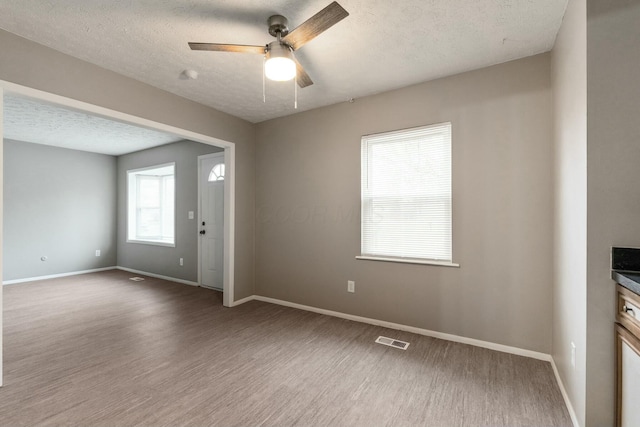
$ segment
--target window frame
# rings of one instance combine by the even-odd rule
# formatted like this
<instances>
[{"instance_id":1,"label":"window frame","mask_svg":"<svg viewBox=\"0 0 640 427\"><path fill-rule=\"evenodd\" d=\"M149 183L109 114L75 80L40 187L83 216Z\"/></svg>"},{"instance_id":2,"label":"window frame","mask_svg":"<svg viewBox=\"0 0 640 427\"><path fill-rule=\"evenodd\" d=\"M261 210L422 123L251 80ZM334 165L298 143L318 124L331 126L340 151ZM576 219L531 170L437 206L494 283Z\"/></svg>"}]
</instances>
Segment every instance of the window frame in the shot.
<instances>
[{"instance_id":1,"label":"window frame","mask_svg":"<svg viewBox=\"0 0 640 427\"><path fill-rule=\"evenodd\" d=\"M209 174L207 182L217 182L224 181L225 177L225 166L224 162L222 162L214 164ZM211 178L213 174L217 178L215 179L211 180ZM220 168L218 169L220 173L215 172L216 168Z\"/></svg>"},{"instance_id":2,"label":"window frame","mask_svg":"<svg viewBox=\"0 0 640 427\"><path fill-rule=\"evenodd\" d=\"M126 196L127 204L126 215L127 219L126 236L126 242L131 243L148 245L166 247L176 247L177 241L177 178L177 166L175 161L151 166L126 170L127 181L126 188L127 192ZM168 175L158 176L159 181L164 181L169 176L173 176L174 187L173 190L173 242L154 239L147 239L141 238L138 234L139 222L138 224L139 198L139 191L140 181L136 176L146 176L141 172L150 171L168 167L173 167L173 175ZM162 198L159 204L162 213ZM130 193L133 188L135 190L135 194ZM134 237L132 239L132 229ZM161 194L164 191L160 190Z\"/></svg>"},{"instance_id":3,"label":"window frame","mask_svg":"<svg viewBox=\"0 0 640 427\"><path fill-rule=\"evenodd\" d=\"M366 135L363 135L361 139L361 178L360 187L361 219L360 242L360 255L354 257L359 260L363 260L431 265L451 267L459 267L458 263L453 262L453 162L452 149L453 131L451 122L442 122L428 125ZM364 184L366 175L368 182L371 173L369 159L372 144L376 144L375 137L387 137L397 135L398 143L407 138L410 133L444 126L448 127L450 156L449 157L449 192L450 210L449 214L450 228L450 235L449 239L450 251L450 259L438 259L406 257L391 255L365 253L365 211L366 202L374 199L365 198L365 189ZM417 195L414 197L424 197L424 195Z\"/></svg>"}]
</instances>

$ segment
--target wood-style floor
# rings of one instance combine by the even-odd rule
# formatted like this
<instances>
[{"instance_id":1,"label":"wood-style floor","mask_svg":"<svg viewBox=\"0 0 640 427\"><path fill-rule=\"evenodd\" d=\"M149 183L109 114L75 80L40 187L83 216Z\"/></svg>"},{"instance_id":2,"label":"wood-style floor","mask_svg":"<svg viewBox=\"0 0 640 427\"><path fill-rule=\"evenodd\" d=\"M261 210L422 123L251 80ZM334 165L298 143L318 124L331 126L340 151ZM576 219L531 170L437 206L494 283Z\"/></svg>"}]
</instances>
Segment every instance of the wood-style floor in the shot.
<instances>
[{"instance_id":1,"label":"wood-style floor","mask_svg":"<svg viewBox=\"0 0 640 427\"><path fill-rule=\"evenodd\" d=\"M0 426L310 426L572 426L549 363L545 362L254 301L232 309L221 307L221 293L150 278L142 282L129 281L130 273L113 271L4 287L5 385L0 391ZM406 352L373 343L380 334L411 342Z\"/></svg>"}]
</instances>

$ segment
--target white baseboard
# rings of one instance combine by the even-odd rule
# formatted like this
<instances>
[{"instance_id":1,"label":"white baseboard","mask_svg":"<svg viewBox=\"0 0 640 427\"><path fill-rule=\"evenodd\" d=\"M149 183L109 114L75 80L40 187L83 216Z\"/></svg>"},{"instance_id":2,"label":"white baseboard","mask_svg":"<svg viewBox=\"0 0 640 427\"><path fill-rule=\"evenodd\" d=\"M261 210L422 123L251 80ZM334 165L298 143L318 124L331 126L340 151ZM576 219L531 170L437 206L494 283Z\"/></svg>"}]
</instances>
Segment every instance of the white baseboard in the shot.
<instances>
[{"instance_id":1,"label":"white baseboard","mask_svg":"<svg viewBox=\"0 0 640 427\"><path fill-rule=\"evenodd\" d=\"M190 281L171 277L157 274L143 271L119 266L115 267L120 270L156 278L174 282L188 285L193 286L199 286L197 282Z\"/></svg>"},{"instance_id":2,"label":"white baseboard","mask_svg":"<svg viewBox=\"0 0 640 427\"><path fill-rule=\"evenodd\" d=\"M546 361L551 361L552 357L548 354L490 342L449 334L429 330L400 324L333 311L294 303L262 296L249 297L237 302L235 305L249 301L253 299L261 301L303 310L368 324L414 333L420 335L461 343L531 358Z\"/></svg>"},{"instance_id":3,"label":"white baseboard","mask_svg":"<svg viewBox=\"0 0 640 427\"><path fill-rule=\"evenodd\" d=\"M3 281L2 284L5 285L9 285L30 282L63 277L85 274L98 272L112 270L118 268L112 265L112 267L108 267L86 270L71 272L49 275L34 277L19 279Z\"/></svg>"},{"instance_id":4,"label":"white baseboard","mask_svg":"<svg viewBox=\"0 0 640 427\"><path fill-rule=\"evenodd\" d=\"M580 427L575 411L570 400L567 392L556 365L555 361L552 356L551 363L553 370L555 376L566 406L568 411L574 427Z\"/></svg>"},{"instance_id":5,"label":"white baseboard","mask_svg":"<svg viewBox=\"0 0 640 427\"><path fill-rule=\"evenodd\" d=\"M234 307L248 302L256 299L256 297L254 296L250 296L233 302L230 307Z\"/></svg>"},{"instance_id":6,"label":"white baseboard","mask_svg":"<svg viewBox=\"0 0 640 427\"><path fill-rule=\"evenodd\" d=\"M224 290L219 288L202 285L198 285L201 287L205 289L207 289L219 292L224 292Z\"/></svg>"},{"instance_id":7,"label":"white baseboard","mask_svg":"<svg viewBox=\"0 0 640 427\"><path fill-rule=\"evenodd\" d=\"M188 285L193 286L200 286L197 284L199 283L157 274L118 266L86 270L64 273L42 276L27 278L3 281L2 285L9 285L57 278L92 273L117 269L133 273L161 279Z\"/></svg>"}]
</instances>

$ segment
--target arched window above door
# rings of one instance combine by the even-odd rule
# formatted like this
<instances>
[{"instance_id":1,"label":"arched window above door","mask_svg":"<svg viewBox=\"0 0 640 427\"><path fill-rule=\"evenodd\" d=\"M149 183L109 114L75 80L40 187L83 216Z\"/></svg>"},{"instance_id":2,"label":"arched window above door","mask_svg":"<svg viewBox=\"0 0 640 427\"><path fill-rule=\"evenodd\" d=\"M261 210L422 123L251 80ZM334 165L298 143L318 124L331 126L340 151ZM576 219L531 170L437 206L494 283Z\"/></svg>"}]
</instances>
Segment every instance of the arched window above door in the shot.
<instances>
[{"instance_id":1,"label":"arched window above door","mask_svg":"<svg viewBox=\"0 0 640 427\"><path fill-rule=\"evenodd\" d=\"M218 164L214 165L211 171L210 172L208 179L209 182L222 181L224 180L225 172L225 166L222 162Z\"/></svg>"}]
</instances>

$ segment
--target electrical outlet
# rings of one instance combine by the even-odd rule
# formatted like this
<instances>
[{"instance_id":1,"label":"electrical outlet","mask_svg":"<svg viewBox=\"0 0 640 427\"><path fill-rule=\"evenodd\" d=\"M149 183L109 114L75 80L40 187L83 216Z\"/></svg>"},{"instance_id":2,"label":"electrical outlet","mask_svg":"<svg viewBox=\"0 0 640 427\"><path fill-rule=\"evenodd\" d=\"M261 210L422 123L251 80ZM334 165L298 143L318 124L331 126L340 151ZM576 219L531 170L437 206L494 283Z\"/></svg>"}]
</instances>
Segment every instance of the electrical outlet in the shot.
<instances>
[{"instance_id":1,"label":"electrical outlet","mask_svg":"<svg viewBox=\"0 0 640 427\"><path fill-rule=\"evenodd\" d=\"M194 211L188 211L188 219L194 219Z\"/></svg>"},{"instance_id":2,"label":"electrical outlet","mask_svg":"<svg viewBox=\"0 0 640 427\"><path fill-rule=\"evenodd\" d=\"M100 251L99 249L95 251L95 255L96 257L100 257L101 255L101 249Z\"/></svg>"},{"instance_id":3,"label":"electrical outlet","mask_svg":"<svg viewBox=\"0 0 640 427\"><path fill-rule=\"evenodd\" d=\"M184 265L184 261L183 258L180 258L179 261L179 265L182 266Z\"/></svg>"},{"instance_id":4,"label":"electrical outlet","mask_svg":"<svg viewBox=\"0 0 640 427\"><path fill-rule=\"evenodd\" d=\"M571 342L571 364L574 369L575 369L576 363L576 346L574 342Z\"/></svg>"},{"instance_id":5,"label":"electrical outlet","mask_svg":"<svg viewBox=\"0 0 640 427\"><path fill-rule=\"evenodd\" d=\"M355 282L350 280L348 282L348 289L347 287L348 292L353 293L355 293Z\"/></svg>"}]
</instances>

